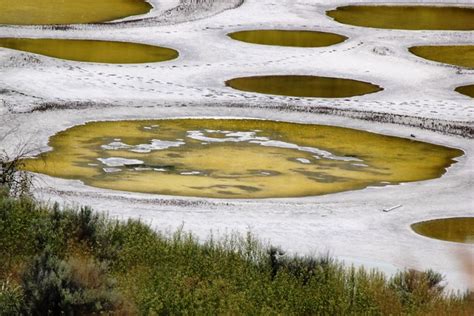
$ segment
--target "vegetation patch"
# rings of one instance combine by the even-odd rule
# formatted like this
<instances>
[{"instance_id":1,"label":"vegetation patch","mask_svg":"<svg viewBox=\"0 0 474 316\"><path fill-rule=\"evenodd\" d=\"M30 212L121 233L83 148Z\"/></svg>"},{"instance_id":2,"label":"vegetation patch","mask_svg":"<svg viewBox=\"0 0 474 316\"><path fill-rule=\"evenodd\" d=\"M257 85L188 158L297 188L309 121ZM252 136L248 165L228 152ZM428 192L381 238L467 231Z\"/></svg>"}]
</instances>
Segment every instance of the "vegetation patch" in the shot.
<instances>
[{"instance_id":1,"label":"vegetation patch","mask_svg":"<svg viewBox=\"0 0 474 316\"><path fill-rule=\"evenodd\" d=\"M435 314L470 315L474 312L473 293L448 293L443 289L441 276L434 272L403 271L389 278L379 271L346 267L328 257L298 257L286 255L279 249L262 245L252 236L231 236L218 240L212 238L200 243L191 235L179 230L172 235L162 235L136 219L120 222L92 212L90 208L73 209L42 205L27 198L13 199L3 191L0 197L0 300L0 315L27 314L57 314L61 311L68 314L114 313L119 314L285 314L293 315L304 314L334 315L353 314L388 315L431 315Z\"/></svg>"}]
</instances>

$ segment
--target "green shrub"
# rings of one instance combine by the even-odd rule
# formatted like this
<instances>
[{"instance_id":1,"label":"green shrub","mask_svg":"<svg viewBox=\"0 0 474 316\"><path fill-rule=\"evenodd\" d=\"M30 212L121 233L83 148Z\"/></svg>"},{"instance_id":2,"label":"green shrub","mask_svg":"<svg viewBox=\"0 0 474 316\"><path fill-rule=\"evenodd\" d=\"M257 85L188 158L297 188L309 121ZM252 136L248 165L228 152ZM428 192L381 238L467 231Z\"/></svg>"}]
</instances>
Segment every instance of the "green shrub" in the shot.
<instances>
[{"instance_id":1,"label":"green shrub","mask_svg":"<svg viewBox=\"0 0 474 316\"><path fill-rule=\"evenodd\" d=\"M48 207L28 199L15 199L0 194L0 285L4 284L0 294L0 308L14 315L19 307L24 314L70 313L83 314L107 312L118 314L180 314L363 315L474 315L473 294L446 293L443 288L441 275L431 271L426 272L404 271L388 279L382 272L346 267L327 256L312 256L302 257L286 254L277 248L264 245L250 233L244 236L233 234L217 239L212 237L203 243L181 229L171 234L160 233L138 220L116 221L95 213L89 208L75 209L61 208L58 204Z\"/></svg>"},{"instance_id":2,"label":"green shrub","mask_svg":"<svg viewBox=\"0 0 474 316\"><path fill-rule=\"evenodd\" d=\"M0 316L5 316L16 315L20 314L21 309L23 302L23 296L22 291L20 286L12 284L12 283L8 278L6 280L0 283Z\"/></svg>"},{"instance_id":3,"label":"green shrub","mask_svg":"<svg viewBox=\"0 0 474 316\"><path fill-rule=\"evenodd\" d=\"M68 314L87 314L114 310L120 302L120 297L114 287L114 283L107 277L105 268L92 262L76 259L65 261L53 255L48 248L42 254L36 257L23 275L22 284L25 299L23 309L23 313L35 315L45 315L50 314L57 315L63 313Z\"/></svg>"}]
</instances>

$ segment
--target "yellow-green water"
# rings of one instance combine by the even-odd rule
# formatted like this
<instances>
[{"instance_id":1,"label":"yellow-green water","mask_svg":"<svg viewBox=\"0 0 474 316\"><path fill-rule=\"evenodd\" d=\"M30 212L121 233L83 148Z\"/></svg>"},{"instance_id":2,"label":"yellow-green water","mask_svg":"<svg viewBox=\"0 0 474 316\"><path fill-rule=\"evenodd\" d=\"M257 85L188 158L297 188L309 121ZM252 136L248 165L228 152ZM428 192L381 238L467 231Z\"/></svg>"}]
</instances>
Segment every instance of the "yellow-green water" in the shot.
<instances>
[{"instance_id":1,"label":"yellow-green water","mask_svg":"<svg viewBox=\"0 0 474 316\"><path fill-rule=\"evenodd\" d=\"M173 195L221 198L256 198L312 196L377 186L439 178L463 151L421 142L345 128L258 120L173 119L169 120L103 122L94 122L73 127L51 137L49 145L54 149L34 159L25 160L25 169L67 179L78 179L91 186L118 190Z\"/></svg>"},{"instance_id":2,"label":"yellow-green water","mask_svg":"<svg viewBox=\"0 0 474 316\"><path fill-rule=\"evenodd\" d=\"M417 46L409 48L410 52L420 57L430 60L453 65L470 68L474 68L474 45L459 45L455 46Z\"/></svg>"},{"instance_id":3,"label":"yellow-green water","mask_svg":"<svg viewBox=\"0 0 474 316\"><path fill-rule=\"evenodd\" d=\"M110 21L130 16L148 13L152 7L149 3L143 0L0 0L0 24L30 25L69 24L96 23Z\"/></svg>"},{"instance_id":4,"label":"yellow-green water","mask_svg":"<svg viewBox=\"0 0 474 316\"><path fill-rule=\"evenodd\" d=\"M469 85L465 86L462 86L455 89L455 91L456 91L467 96L474 98L474 85Z\"/></svg>"},{"instance_id":5,"label":"yellow-green water","mask_svg":"<svg viewBox=\"0 0 474 316\"><path fill-rule=\"evenodd\" d=\"M344 6L327 12L327 15L341 23L365 27L381 28L388 29L423 30L474 30L474 7L424 6L408 5L396 5L392 6L388 5L353 5L349 6Z\"/></svg>"},{"instance_id":6,"label":"yellow-green water","mask_svg":"<svg viewBox=\"0 0 474 316\"><path fill-rule=\"evenodd\" d=\"M247 30L228 34L232 39L255 44L299 47L320 47L333 45L345 41L347 37L338 34L313 31L289 30Z\"/></svg>"},{"instance_id":7,"label":"yellow-green water","mask_svg":"<svg viewBox=\"0 0 474 316\"><path fill-rule=\"evenodd\" d=\"M424 236L436 239L464 243L474 243L474 217L466 217L462 218L452 218L432 220L414 224L412 225L412 229L417 233Z\"/></svg>"},{"instance_id":8,"label":"yellow-green water","mask_svg":"<svg viewBox=\"0 0 474 316\"><path fill-rule=\"evenodd\" d=\"M355 80L336 78L312 76L283 75L281 76L260 76L237 78L226 81L226 85L238 90L268 94L301 97L310 97L333 98L349 97L362 95L377 92L383 90L379 86L368 83Z\"/></svg>"},{"instance_id":9,"label":"yellow-green water","mask_svg":"<svg viewBox=\"0 0 474 316\"><path fill-rule=\"evenodd\" d=\"M8 38L0 38L0 47L2 47L34 53L57 58L86 62L109 63L127 64L128 63L146 63L166 61L174 59L178 56L178 52L173 49L162 47L135 43L108 41L86 40L47 39Z\"/></svg>"}]
</instances>

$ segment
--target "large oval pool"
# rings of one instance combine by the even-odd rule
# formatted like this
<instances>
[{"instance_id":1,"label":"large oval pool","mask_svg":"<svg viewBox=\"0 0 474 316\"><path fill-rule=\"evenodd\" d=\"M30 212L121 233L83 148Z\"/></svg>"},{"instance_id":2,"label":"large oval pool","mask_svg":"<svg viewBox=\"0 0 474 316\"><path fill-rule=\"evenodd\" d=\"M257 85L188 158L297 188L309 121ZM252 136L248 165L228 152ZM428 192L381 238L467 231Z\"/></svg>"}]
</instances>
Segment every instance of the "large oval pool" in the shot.
<instances>
[{"instance_id":1,"label":"large oval pool","mask_svg":"<svg viewBox=\"0 0 474 316\"><path fill-rule=\"evenodd\" d=\"M365 188L371 186L385 186L440 177L463 152L459 150L417 141L340 127L245 119L169 119L171 120L94 122L73 127L52 136L49 143L53 150L33 159L24 160L26 170L63 178L81 180L86 184L97 187L118 190L171 195L222 198L256 198L312 196Z\"/></svg>"}]
</instances>

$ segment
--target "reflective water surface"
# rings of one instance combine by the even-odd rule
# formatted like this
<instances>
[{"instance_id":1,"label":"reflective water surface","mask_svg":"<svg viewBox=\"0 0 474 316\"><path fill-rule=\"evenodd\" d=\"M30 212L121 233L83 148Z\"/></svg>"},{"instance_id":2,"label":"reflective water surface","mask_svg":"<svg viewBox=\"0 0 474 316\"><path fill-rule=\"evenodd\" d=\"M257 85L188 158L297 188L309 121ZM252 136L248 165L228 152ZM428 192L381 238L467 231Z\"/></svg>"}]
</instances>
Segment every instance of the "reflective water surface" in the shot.
<instances>
[{"instance_id":1,"label":"reflective water surface","mask_svg":"<svg viewBox=\"0 0 474 316\"><path fill-rule=\"evenodd\" d=\"M35 158L24 161L27 170L43 173L56 177L81 180L91 186L118 190L173 195L222 198L254 198L311 196L364 188L368 186L382 186L404 182L439 178L463 151L416 141L380 135L363 131L337 127L256 120L214 119L172 119L174 120L95 122L73 127L51 137L49 145L54 149Z\"/></svg>"},{"instance_id":2,"label":"reflective water surface","mask_svg":"<svg viewBox=\"0 0 474 316\"><path fill-rule=\"evenodd\" d=\"M149 3L143 0L20 0L16 1L12 0L0 0L0 24L31 25L66 24L95 23L110 21L134 15L144 14L150 11L152 7Z\"/></svg>"},{"instance_id":3,"label":"reflective water surface","mask_svg":"<svg viewBox=\"0 0 474 316\"><path fill-rule=\"evenodd\" d=\"M109 63L145 63L166 61L174 59L178 56L178 52L173 49L162 47L135 43L108 41L86 40L47 39L8 38L0 38L0 47L2 47L34 53L57 58L86 62Z\"/></svg>"},{"instance_id":4,"label":"reflective water surface","mask_svg":"<svg viewBox=\"0 0 474 316\"><path fill-rule=\"evenodd\" d=\"M455 89L455 91L456 91L467 96L474 98L474 85L469 85L465 86L462 86Z\"/></svg>"},{"instance_id":5,"label":"reflective water surface","mask_svg":"<svg viewBox=\"0 0 474 316\"><path fill-rule=\"evenodd\" d=\"M347 79L326 77L289 75L278 75L276 76L258 76L237 78L226 81L226 85L238 90L268 94L301 97L339 98L357 96L377 92L383 90L380 86L360 81Z\"/></svg>"},{"instance_id":6,"label":"reflective water surface","mask_svg":"<svg viewBox=\"0 0 474 316\"><path fill-rule=\"evenodd\" d=\"M409 48L410 52L420 57L430 60L453 65L470 68L474 68L474 45L458 45L454 46L417 46Z\"/></svg>"},{"instance_id":7,"label":"reflective water surface","mask_svg":"<svg viewBox=\"0 0 474 316\"><path fill-rule=\"evenodd\" d=\"M412 229L417 233L424 236L436 239L464 243L474 243L474 217L464 217L458 218L437 219L414 224L412 225Z\"/></svg>"},{"instance_id":8,"label":"reflective water surface","mask_svg":"<svg viewBox=\"0 0 474 316\"><path fill-rule=\"evenodd\" d=\"M474 7L425 6L408 5L352 5L350 6L344 6L327 12L327 15L341 23L365 27L381 28L388 29L423 30L474 30Z\"/></svg>"},{"instance_id":9,"label":"reflective water surface","mask_svg":"<svg viewBox=\"0 0 474 316\"><path fill-rule=\"evenodd\" d=\"M283 46L302 47L320 47L333 45L345 41L347 37L338 34L313 31L291 30L246 30L228 34L233 39L254 44L271 45Z\"/></svg>"}]
</instances>

